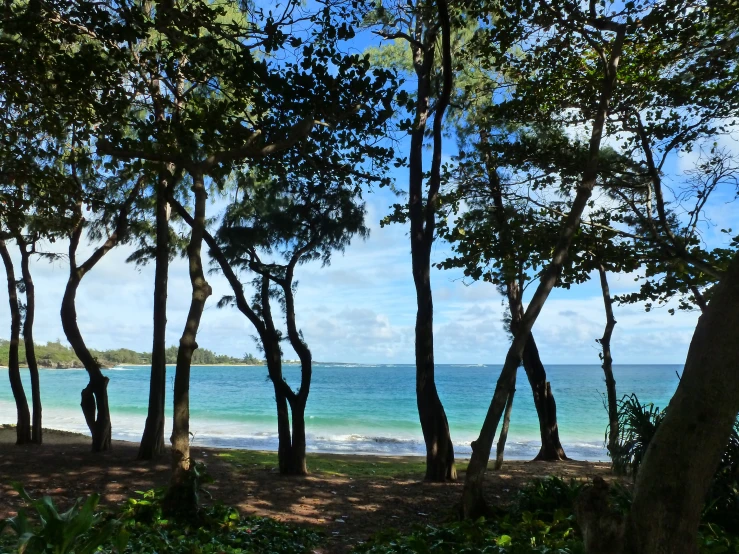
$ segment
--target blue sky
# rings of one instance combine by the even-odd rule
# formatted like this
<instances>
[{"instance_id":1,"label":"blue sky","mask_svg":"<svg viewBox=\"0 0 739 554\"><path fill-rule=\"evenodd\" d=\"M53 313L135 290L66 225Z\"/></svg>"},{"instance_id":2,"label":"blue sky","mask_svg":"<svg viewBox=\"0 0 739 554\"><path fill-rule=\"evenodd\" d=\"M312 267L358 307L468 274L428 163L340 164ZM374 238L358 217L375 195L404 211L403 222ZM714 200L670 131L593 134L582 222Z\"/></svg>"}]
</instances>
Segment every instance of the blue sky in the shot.
<instances>
[{"instance_id":1,"label":"blue sky","mask_svg":"<svg viewBox=\"0 0 739 554\"><path fill-rule=\"evenodd\" d=\"M410 266L409 243L405 225L380 228L379 222L395 199L388 191L382 190L366 195L370 239L352 243L343 255L337 255L329 267L307 264L298 268L297 319L316 360L361 363L413 363L415 295ZM83 281L78 293L78 321L89 346L100 349L122 347L140 350L151 350L153 265L139 269L124 262L131 250L126 245L111 251ZM459 271L432 270L435 310L435 346L437 363L501 363L509 344L501 322L504 310L501 298L491 284L467 282ZM534 329L544 363L599 363L597 337L602 335L604 323L603 305L597 281L591 281L567 291L554 290ZM671 317L665 307L646 314L641 306L616 307L617 326L612 340L615 363L683 363L697 318L697 313L679 313ZM216 301L231 290L223 277L213 273L208 278L214 290L204 313L198 343L203 347L235 356L257 352L249 322L234 308L217 309ZM58 314L68 269L64 260L50 264L37 259L33 268L38 303L35 332L38 342L64 338ZM191 293L185 261L177 259L171 266L169 287L167 344L176 344L182 331ZM613 294L633 289L632 276L612 276ZM0 302L0 321L5 321L9 332L7 297L4 287ZM446 246L438 243L434 248L434 262L445 258ZM734 205L727 204L715 218L730 218ZM405 171L396 171L397 186L405 188ZM288 347L286 357L296 357ZM56 251L66 246L57 242Z\"/></svg>"},{"instance_id":2,"label":"blue sky","mask_svg":"<svg viewBox=\"0 0 739 554\"><path fill-rule=\"evenodd\" d=\"M371 234L367 241L355 240L343 255L337 254L328 268L315 263L298 267L297 319L316 361L365 363L414 363L415 291L411 274L410 249L406 225L381 228L379 222L397 198L384 188L365 195ZM132 248L124 246L112 250L84 279L78 291L77 311L80 328L89 346L99 349L124 347L139 351L151 349L152 323L153 265L140 268L124 263ZM503 363L509 340L501 322L504 311L502 299L491 284L467 282L460 271L433 270L432 276L435 310L435 350L437 363ZM544 364L599 364L599 346L594 340L602 335L605 319L600 288L596 279L567 290L554 290L533 329ZM641 305L615 307L616 325L612 346L615 363L683 363L699 314L680 312L671 317L666 306L646 313ZM227 282L217 273L208 277L214 292L205 309L198 340L202 347L234 356L257 352L250 323L234 308L217 309L216 304L220 296L231 293ZM66 262L34 260L32 270L37 290L36 341L65 340L58 312L68 273ZM177 344L189 305L191 291L185 260L177 259L170 269L167 344ZM735 205L726 203L734 194L723 190L724 199L711 208L712 224L705 227L707 243L719 241L717 229L733 226ZM5 286L0 291L0 337L8 337L10 322ZM696 152L675 158L670 165L672 173L677 176L696 162ZM611 276L612 294L634 290L633 276ZM393 172L397 188L407 190L407 170L402 168ZM432 256L435 263L446 258L448 245L436 244ZM448 138L444 147L448 158L456 152L454 141ZM67 247L62 241L46 247L60 253ZM353 47L363 49L369 44L366 33ZM738 153L736 142L727 137L724 143ZM80 249L80 259L92 249L87 244ZM294 352L286 345L286 358L295 358ZM210 205L211 216L219 206Z\"/></svg>"}]
</instances>

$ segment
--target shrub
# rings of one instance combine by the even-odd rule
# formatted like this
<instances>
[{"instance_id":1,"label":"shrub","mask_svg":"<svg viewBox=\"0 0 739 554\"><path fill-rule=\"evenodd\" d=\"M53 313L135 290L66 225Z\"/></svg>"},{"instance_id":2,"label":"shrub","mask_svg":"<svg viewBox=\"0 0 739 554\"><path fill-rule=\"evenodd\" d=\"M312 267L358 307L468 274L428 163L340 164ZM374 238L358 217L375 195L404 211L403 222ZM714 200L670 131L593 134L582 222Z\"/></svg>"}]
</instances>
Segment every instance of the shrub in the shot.
<instances>
[{"instance_id":1,"label":"shrub","mask_svg":"<svg viewBox=\"0 0 739 554\"><path fill-rule=\"evenodd\" d=\"M630 473L635 477L646 452L649 443L654 435L659 424L664 417L665 411L660 409L651 403L641 404L636 395L632 394L623 397L619 402L618 411L619 433L619 441L616 452L609 452L613 462L614 472L622 474Z\"/></svg>"}]
</instances>

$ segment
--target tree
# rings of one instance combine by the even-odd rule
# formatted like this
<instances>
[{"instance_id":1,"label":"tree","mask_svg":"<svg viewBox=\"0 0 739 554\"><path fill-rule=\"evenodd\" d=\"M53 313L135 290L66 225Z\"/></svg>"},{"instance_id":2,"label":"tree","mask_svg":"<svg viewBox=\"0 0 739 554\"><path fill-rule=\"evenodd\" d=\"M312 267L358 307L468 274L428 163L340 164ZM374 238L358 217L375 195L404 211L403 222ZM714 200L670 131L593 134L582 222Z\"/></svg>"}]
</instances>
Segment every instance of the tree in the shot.
<instances>
[{"instance_id":1,"label":"tree","mask_svg":"<svg viewBox=\"0 0 739 554\"><path fill-rule=\"evenodd\" d=\"M539 284L523 316L508 352L478 439L472 443L472 454L466 476L462 502L462 513L465 518L476 517L484 513L483 481L495 433L511 392L515 387L516 369L521 361L528 336L549 294L560 276L571 244L598 178L601 141L610 104L616 82L619 61L627 29L626 24L598 14L594 1L585 13L577 6L567 6L568 17L558 10L545 5L539 10L532 10L537 17L536 26L546 30L544 46L534 47L531 57L527 56L525 60L547 64L546 56L538 54L562 50L561 44L566 42L571 52L575 50L572 46L580 41L585 49L593 48L600 55L590 75L576 75L587 89L586 94L596 104L592 112L592 126L587 157L583 165L582 175L569 211L562 224L561 230L549 264L541 275ZM528 85L540 90L546 89L548 79L553 86L560 77L554 67L540 65L537 83L521 83L516 91L516 96L524 102L536 102L527 93ZM508 39L499 41L505 30L495 29L498 38L491 43L504 45L501 53L505 54L508 47ZM508 54L516 62L517 54Z\"/></svg>"},{"instance_id":2,"label":"tree","mask_svg":"<svg viewBox=\"0 0 739 554\"><path fill-rule=\"evenodd\" d=\"M134 203L140 192L144 176L137 177L116 213L112 230L104 242L82 263L77 262L77 250L86 226L82 203L85 191L81 189L75 207L77 220L69 235L68 255L70 271L63 298L60 312L63 330L76 355L82 363L89 375L89 383L81 392L81 407L87 424L92 436L92 451L99 452L107 450L111 447L112 432L107 387L110 379L102 374L100 362L93 355L88 348L81 333L77 320L76 301L77 292L82 280L111 249L127 240L130 214ZM74 157L70 163L73 176L78 179L78 162ZM124 184L127 178L123 176Z\"/></svg>"},{"instance_id":3,"label":"tree","mask_svg":"<svg viewBox=\"0 0 739 554\"><path fill-rule=\"evenodd\" d=\"M411 53L413 70L416 80L415 99L403 94L412 115L412 124L403 127L410 135L408 202L407 211L401 210L404 215L395 219L405 219L405 213L410 223L410 235L412 270L417 298L417 312L415 328L416 396L420 421L426 447L426 480L435 481L456 480L454 453L446 414L436 388L434 373L433 318L433 302L431 284L431 252L436 231L436 219L440 196L442 165L442 147L444 116L451 100L453 81L452 56L452 24L446 0L432 2L420 1L393 4L390 8L379 3L374 15L383 28L377 33L384 38L404 40ZM431 132L433 152L430 173L425 177L423 163L423 153L428 121L433 113L434 118ZM435 60L439 49L440 61Z\"/></svg>"},{"instance_id":4,"label":"tree","mask_svg":"<svg viewBox=\"0 0 739 554\"><path fill-rule=\"evenodd\" d=\"M500 177L506 165L520 163L520 158L513 163L507 159L506 145L500 145L505 151L496 153L492 151L487 130L475 127L481 138L471 145L470 153L462 152L453 174L455 189L446 195L445 203L457 212L462 201L466 203L467 210L455 218L453 224L448 220L441 226L440 235L450 242L455 255L438 264L440 268L462 267L466 276L495 284L507 300L509 316L506 321L506 328L515 336L524 313L523 292L536 276L547 255L554 246L552 239L557 234L552 220L541 216L527 199L519 196L521 186L510 183ZM540 427L541 448L534 460L562 460L567 458L559 438L556 414L556 405L534 337L531 333L522 354L522 363L531 387ZM499 441L497 458L501 464L505 442ZM510 417L513 389L505 411ZM536 156L542 156L541 151L537 149ZM501 134L509 135L504 129Z\"/></svg>"},{"instance_id":5,"label":"tree","mask_svg":"<svg viewBox=\"0 0 739 554\"><path fill-rule=\"evenodd\" d=\"M312 370L311 352L296 324L294 275L297 265L314 259L329 264L332 251L344 249L354 234L366 235L363 206L356 203L357 188L346 175L342 178L325 172L316 172L309 164L299 163L298 171L274 177L261 187L248 186L242 200L229 206L218 236L222 246L211 247L214 257L231 283L235 296L223 299L236 305L255 327L265 355L269 375L274 387L277 407L279 444L278 453L280 472L284 474L306 475L305 407L310 389ZM277 299L282 307L287 330L287 340L298 355L301 366L300 385L296 393L283 378L281 341L285 340L275 324L271 306L271 299ZM247 304L241 284L235 280L232 267L250 270L257 275L254 281L256 292L253 305ZM272 261L264 261L266 255Z\"/></svg>"},{"instance_id":6,"label":"tree","mask_svg":"<svg viewBox=\"0 0 739 554\"><path fill-rule=\"evenodd\" d=\"M637 554L668 552L677 554L697 552L697 531L705 498L739 411L739 374L736 370L739 340L739 256L735 256L728 270L714 292L712 299L700 318L691 343L682 377L664 418L650 443L638 473L627 528L627 551Z\"/></svg>"}]
</instances>

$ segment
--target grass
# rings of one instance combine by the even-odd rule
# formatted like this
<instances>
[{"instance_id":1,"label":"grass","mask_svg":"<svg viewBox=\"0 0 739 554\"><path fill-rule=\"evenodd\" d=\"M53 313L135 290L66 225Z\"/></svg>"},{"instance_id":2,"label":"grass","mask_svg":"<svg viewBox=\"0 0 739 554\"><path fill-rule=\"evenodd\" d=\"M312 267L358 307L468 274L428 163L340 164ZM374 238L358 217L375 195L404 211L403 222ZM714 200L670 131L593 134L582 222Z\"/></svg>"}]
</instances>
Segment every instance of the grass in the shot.
<instances>
[{"instance_id":1,"label":"grass","mask_svg":"<svg viewBox=\"0 0 739 554\"><path fill-rule=\"evenodd\" d=\"M352 478L422 478L425 472L425 460L420 457L379 457L375 460L373 456L361 456L315 453L308 453L307 458L307 464L310 472L317 475L338 476ZM235 451L218 453L219 457L237 466L253 469L277 470L278 466L277 452L253 451ZM466 469L466 463L462 463L460 468L458 464L458 469Z\"/></svg>"}]
</instances>

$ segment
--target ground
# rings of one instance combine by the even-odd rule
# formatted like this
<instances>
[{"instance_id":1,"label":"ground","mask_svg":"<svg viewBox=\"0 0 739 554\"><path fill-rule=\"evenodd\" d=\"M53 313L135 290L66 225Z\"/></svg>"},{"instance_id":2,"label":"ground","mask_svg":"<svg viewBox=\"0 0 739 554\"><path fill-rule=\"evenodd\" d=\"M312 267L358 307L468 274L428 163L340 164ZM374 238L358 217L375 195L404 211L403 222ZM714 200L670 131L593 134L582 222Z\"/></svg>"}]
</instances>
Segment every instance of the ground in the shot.
<instances>
[{"instance_id":1,"label":"ground","mask_svg":"<svg viewBox=\"0 0 739 554\"><path fill-rule=\"evenodd\" d=\"M456 505L461 495L465 462L460 464L460 478L456 483L423 483L423 459L416 457L392 457L309 454L308 464L312 474L307 477L287 477L277 474L275 453L193 448L193 457L204 462L216 482L206 487L213 499L235 507L242 513L268 516L282 521L312 526L322 531L329 538L321 553L346 552L353 545L368 538L376 532L393 528L404 531L418 524L443 522L454 518ZM115 440L111 451L99 454L90 452L89 437L58 431L46 431L45 445L14 446L15 430L0 427L0 499L0 518L13 515L22 504L10 483L21 482L32 496L48 495L62 505L95 492L101 493L101 505L114 508L141 491L165 485L169 474L167 456L156 462L136 461L138 445ZM597 475L610 479L609 464L572 461L551 463L510 461L505 463L501 471L488 471L486 493L490 504L505 504L510 502L518 489L533 478L549 475L585 480Z\"/></svg>"}]
</instances>

